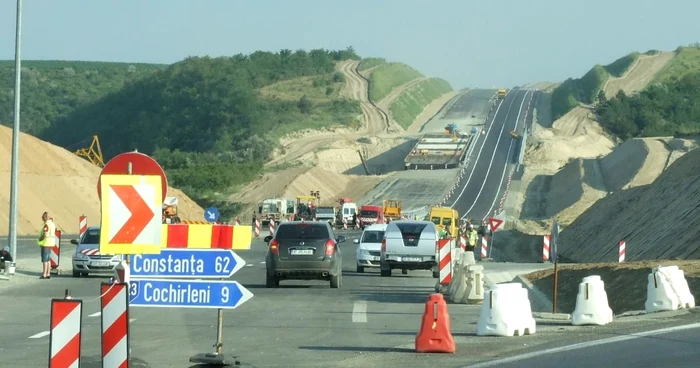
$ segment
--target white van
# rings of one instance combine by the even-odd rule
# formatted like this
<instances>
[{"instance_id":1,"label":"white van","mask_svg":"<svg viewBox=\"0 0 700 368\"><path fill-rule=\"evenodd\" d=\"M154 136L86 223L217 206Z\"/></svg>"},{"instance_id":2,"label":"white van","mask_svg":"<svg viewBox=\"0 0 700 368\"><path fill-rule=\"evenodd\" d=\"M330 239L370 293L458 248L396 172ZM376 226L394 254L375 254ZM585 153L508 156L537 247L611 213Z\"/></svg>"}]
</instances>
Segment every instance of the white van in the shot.
<instances>
[{"instance_id":1,"label":"white van","mask_svg":"<svg viewBox=\"0 0 700 368\"><path fill-rule=\"evenodd\" d=\"M436 259L436 253L438 238L438 231L436 225L430 221L399 220L401 221L393 221L387 225L384 242L381 247L380 258L380 270L381 276L391 276L392 269L401 269L403 274L408 274L408 270L433 270L433 277L439 276Z\"/></svg>"},{"instance_id":2,"label":"white van","mask_svg":"<svg viewBox=\"0 0 700 368\"><path fill-rule=\"evenodd\" d=\"M365 228L361 235L360 239L355 239L353 243L358 244L356 252L357 266L357 273L363 273L365 268L375 268L379 267L381 247L382 241L385 235L385 231L388 225L386 224L374 224Z\"/></svg>"},{"instance_id":3,"label":"white van","mask_svg":"<svg viewBox=\"0 0 700 368\"><path fill-rule=\"evenodd\" d=\"M341 216L340 221L344 220L346 221L348 225L350 225L354 226L353 219L353 215L354 215L358 212L358 208L356 204L357 203L345 203L342 205L341 212Z\"/></svg>"}]
</instances>

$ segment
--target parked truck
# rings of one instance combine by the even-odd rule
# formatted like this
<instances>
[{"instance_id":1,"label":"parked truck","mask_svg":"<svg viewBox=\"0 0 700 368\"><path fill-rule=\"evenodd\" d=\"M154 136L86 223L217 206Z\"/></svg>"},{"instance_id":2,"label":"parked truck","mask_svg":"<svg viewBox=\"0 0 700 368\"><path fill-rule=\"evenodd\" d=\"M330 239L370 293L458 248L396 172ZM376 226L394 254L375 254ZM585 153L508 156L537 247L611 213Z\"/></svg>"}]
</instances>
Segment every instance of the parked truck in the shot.
<instances>
[{"instance_id":1,"label":"parked truck","mask_svg":"<svg viewBox=\"0 0 700 368\"><path fill-rule=\"evenodd\" d=\"M315 218L320 221L328 222L332 226L336 223L336 209L331 206L316 207L316 214Z\"/></svg>"},{"instance_id":2,"label":"parked truck","mask_svg":"<svg viewBox=\"0 0 700 368\"><path fill-rule=\"evenodd\" d=\"M402 202L398 200L383 200L383 209L384 217L393 220L399 220L401 217L401 212Z\"/></svg>"},{"instance_id":3,"label":"parked truck","mask_svg":"<svg viewBox=\"0 0 700 368\"><path fill-rule=\"evenodd\" d=\"M497 95L498 99L504 99L507 93L507 90L503 88L502 88L497 91Z\"/></svg>"},{"instance_id":4,"label":"parked truck","mask_svg":"<svg viewBox=\"0 0 700 368\"><path fill-rule=\"evenodd\" d=\"M364 205L360 207L360 212L358 218L362 229L370 225L380 223L378 224L384 223L384 212L382 206L374 205Z\"/></svg>"},{"instance_id":5,"label":"parked truck","mask_svg":"<svg viewBox=\"0 0 700 368\"><path fill-rule=\"evenodd\" d=\"M297 210L293 219L296 221L304 220L309 221L315 220L316 216L317 205L319 200L319 196L312 192L312 195L305 195L297 196L296 199Z\"/></svg>"},{"instance_id":6,"label":"parked truck","mask_svg":"<svg viewBox=\"0 0 700 368\"><path fill-rule=\"evenodd\" d=\"M295 214L297 209L295 201L282 198L271 198L261 201L258 205L258 213L261 219L262 225L267 226L270 222L270 220L274 220L275 222L279 222L284 219Z\"/></svg>"}]
</instances>

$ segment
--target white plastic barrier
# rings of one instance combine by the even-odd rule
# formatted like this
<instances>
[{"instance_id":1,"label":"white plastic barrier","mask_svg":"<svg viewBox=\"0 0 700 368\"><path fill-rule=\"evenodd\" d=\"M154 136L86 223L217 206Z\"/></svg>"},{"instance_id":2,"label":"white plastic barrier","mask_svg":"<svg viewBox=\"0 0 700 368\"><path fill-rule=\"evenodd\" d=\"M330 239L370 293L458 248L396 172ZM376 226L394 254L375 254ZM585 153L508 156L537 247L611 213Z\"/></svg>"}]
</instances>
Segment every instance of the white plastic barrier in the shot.
<instances>
[{"instance_id":1,"label":"white plastic barrier","mask_svg":"<svg viewBox=\"0 0 700 368\"><path fill-rule=\"evenodd\" d=\"M462 275L464 270L462 266L464 258L464 253L461 253L453 264L453 273L451 281L448 287L448 294L454 302L454 294L456 289L460 283L463 277Z\"/></svg>"},{"instance_id":2,"label":"white plastic barrier","mask_svg":"<svg viewBox=\"0 0 700 368\"><path fill-rule=\"evenodd\" d=\"M579 285L575 309L572 315L572 325L605 325L613 321L613 314L612 310L609 306L607 295L604 284L600 276L596 275L584 277Z\"/></svg>"},{"instance_id":3,"label":"white plastic barrier","mask_svg":"<svg viewBox=\"0 0 700 368\"><path fill-rule=\"evenodd\" d=\"M474 304L481 303L484 299L484 267L480 265L468 265L465 272L466 280L466 288L463 296L460 302L464 304ZM525 296L527 299L527 290ZM529 299L528 301L528 307L529 305Z\"/></svg>"},{"instance_id":4,"label":"white plastic barrier","mask_svg":"<svg viewBox=\"0 0 700 368\"><path fill-rule=\"evenodd\" d=\"M683 308L695 308L695 298L691 293L683 271L676 266L659 267L653 269L648 276L647 298L645 304L645 309L647 313L663 311L671 311Z\"/></svg>"},{"instance_id":5,"label":"white plastic barrier","mask_svg":"<svg viewBox=\"0 0 700 368\"><path fill-rule=\"evenodd\" d=\"M477 335L482 336L488 335L495 336L519 336L533 334L536 332L536 323L533 317L527 289L525 289L518 283L495 284L490 290L486 291L484 302L482 306L479 320L477 324Z\"/></svg>"}]
</instances>

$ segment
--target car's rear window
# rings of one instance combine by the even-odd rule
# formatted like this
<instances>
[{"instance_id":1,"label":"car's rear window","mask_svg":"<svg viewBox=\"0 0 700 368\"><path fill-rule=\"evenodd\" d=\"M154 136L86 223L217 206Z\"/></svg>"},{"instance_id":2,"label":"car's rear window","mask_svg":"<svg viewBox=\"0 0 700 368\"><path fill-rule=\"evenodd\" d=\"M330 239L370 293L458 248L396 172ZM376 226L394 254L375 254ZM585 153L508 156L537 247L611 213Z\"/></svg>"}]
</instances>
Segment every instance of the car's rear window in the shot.
<instances>
[{"instance_id":1,"label":"car's rear window","mask_svg":"<svg viewBox=\"0 0 700 368\"><path fill-rule=\"evenodd\" d=\"M279 240L314 239L328 239L330 236L327 226L324 224L296 223L298 224L284 224L279 227L275 236Z\"/></svg>"},{"instance_id":2,"label":"car's rear window","mask_svg":"<svg viewBox=\"0 0 700 368\"><path fill-rule=\"evenodd\" d=\"M100 229L93 229L91 230L87 230L81 242L81 244L99 244L100 242Z\"/></svg>"},{"instance_id":3,"label":"car's rear window","mask_svg":"<svg viewBox=\"0 0 700 368\"><path fill-rule=\"evenodd\" d=\"M361 243L381 243L383 238L384 238L385 232L383 231L378 231L374 230L376 231L366 231L363 233Z\"/></svg>"},{"instance_id":4,"label":"car's rear window","mask_svg":"<svg viewBox=\"0 0 700 368\"><path fill-rule=\"evenodd\" d=\"M422 232L427 225L423 223L401 223L396 225L401 232L403 237L419 237Z\"/></svg>"},{"instance_id":5,"label":"car's rear window","mask_svg":"<svg viewBox=\"0 0 700 368\"><path fill-rule=\"evenodd\" d=\"M435 225L440 225L440 217L432 217L431 220Z\"/></svg>"},{"instance_id":6,"label":"car's rear window","mask_svg":"<svg viewBox=\"0 0 700 368\"><path fill-rule=\"evenodd\" d=\"M452 224L452 219L450 218L443 218L442 223L442 225L449 226L453 225Z\"/></svg>"}]
</instances>

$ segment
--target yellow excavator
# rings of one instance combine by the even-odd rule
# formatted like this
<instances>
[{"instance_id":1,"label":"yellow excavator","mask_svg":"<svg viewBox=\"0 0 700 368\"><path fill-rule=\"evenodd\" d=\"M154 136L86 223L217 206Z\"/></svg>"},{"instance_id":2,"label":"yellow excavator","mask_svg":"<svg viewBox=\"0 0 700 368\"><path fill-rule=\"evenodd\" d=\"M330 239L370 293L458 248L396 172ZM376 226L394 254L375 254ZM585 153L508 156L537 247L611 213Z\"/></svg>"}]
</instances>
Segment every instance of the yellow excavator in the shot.
<instances>
[{"instance_id":1,"label":"yellow excavator","mask_svg":"<svg viewBox=\"0 0 700 368\"><path fill-rule=\"evenodd\" d=\"M92 163L100 167L104 167L105 165L100 143L97 135L94 135L91 144L89 148L83 148L79 149L74 153L77 155L85 158Z\"/></svg>"}]
</instances>

